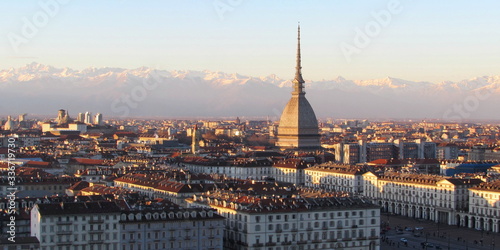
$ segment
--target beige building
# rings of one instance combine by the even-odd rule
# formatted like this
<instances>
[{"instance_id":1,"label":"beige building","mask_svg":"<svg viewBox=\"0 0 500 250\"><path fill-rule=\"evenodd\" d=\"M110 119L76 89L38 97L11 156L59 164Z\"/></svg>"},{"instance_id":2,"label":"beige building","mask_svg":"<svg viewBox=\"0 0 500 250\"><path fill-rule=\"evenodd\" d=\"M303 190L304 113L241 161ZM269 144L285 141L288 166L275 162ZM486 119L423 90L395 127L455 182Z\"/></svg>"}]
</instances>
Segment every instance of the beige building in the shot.
<instances>
[{"instance_id":1,"label":"beige building","mask_svg":"<svg viewBox=\"0 0 500 250\"><path fill-rule=\"evenodd\" d=\"M371 172L368 172L362 175L364 180L363 195L371 199L377 204L381 206L384 211L410 217L424 219L451 225L457 225L457 213L462 212L467 210L469 205L469 198L468 189L481 183L483 181L476 179L465 179L447 178L435 175L414 174L388 173L382 175L378 175Z\"/></svg>"},{"instance_id":2,"label":"beige building","mask_svg":"<svg viewBox=\"0 0 500 250\"><path fill-rule=\"evenodd\" d=\"M491 231L496 233L500 232L500 181L497 181L489 183L482 183L476 187L470 188L469 191L469 213L462 213L456 216L460 226L472 228L479 230Z\"/></svg>"}]
</instances>

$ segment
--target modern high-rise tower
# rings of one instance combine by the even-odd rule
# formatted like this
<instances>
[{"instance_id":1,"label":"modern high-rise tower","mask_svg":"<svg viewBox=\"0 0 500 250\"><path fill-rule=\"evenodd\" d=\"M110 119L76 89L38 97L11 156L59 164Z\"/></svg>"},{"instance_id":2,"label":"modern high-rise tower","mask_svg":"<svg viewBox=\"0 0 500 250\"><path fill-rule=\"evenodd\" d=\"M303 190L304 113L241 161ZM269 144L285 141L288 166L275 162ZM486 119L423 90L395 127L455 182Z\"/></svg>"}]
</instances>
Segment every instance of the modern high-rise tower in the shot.
<instances>
[{"instance_id":1,"label":"modern high-rise tower","mask_svg":"<svg viewBox=\"0 0 500 250\"><path fill-rule=\"evenodd\" d=\"M278 137L277 146L283 149L311 149L320 148L320 136L318 132L318 122L313 109L305 96L304 87L305 82L302 77L301 70L300 32L300 25L298 28L298 42L297 49L296 70L295 77L293 81L293 90L291 98L285 107L281 116L278 129Z\"/></svg>"},{"instance_id":2,"label":"modern high-rise tower","mask_svg":"<svg viewBox=\"0 0 500 250\"><path fill-rule=\"evenodd\" d=\"M95 116L94 120L94 124L97 125L101 126L102 124L103 126L103 118L102 114L98 113Z\"/></svg>"},{"instance_id":3,"label":"modern high-rise tower","mask_svg":"<svg viewBox=\"0 0 500 250\"><path fill-rule=\"evenodd\" d=\"M89 112L85 112L84 118L85 116L84 123L88 124L92 124L92 114Z\"/></svg>"}]
</instances>

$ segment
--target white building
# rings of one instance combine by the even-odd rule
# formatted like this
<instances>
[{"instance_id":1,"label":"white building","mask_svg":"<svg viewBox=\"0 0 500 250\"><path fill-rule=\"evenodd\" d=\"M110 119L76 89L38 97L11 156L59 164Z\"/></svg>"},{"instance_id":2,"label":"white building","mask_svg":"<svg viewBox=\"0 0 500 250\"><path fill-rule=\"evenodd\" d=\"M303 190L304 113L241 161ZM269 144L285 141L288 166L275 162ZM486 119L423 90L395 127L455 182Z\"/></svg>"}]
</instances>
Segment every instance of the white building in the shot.
<instances>
[{"instance_id":1,"label":"white building","mask_svg":"<svg viewBox=\"0 0 500 250\"><path fill-rule=\"evenodd\" d=\"M273 175L275 170L272 167L272 162L268 160L241 159L241 161L225 162L219 162L199 157L186 157L180 165L181 168L186 169L195 173L213 174L224 175L231 178L244 179L254 179L259 180Z\"/></svg>"},{"instance_id":2,"label":"white building","mask_svg":"<svg viewBox=\"0 0 500 250\"><path fill-rule=\"evenodd\" d=\"M85 120L84 118L84 123L88 124L92 124L92 114L89 112L85 112L85 117L84 115Z\"/></svg>"},{"instance_id":3,"label":"white building","mask_svg":"<svg viewBox=\"0 0 500 250\"><path fill-rule=\"evenodd\" d=\"M355 194L361 194L363 191L363 178L362 174L366 172L363 167L352 165L348 165L326 163L305 169L305 186L309 187L322 188L328 190L349 192Z\"/></svg>"},{"instance_id":4,"label":"white building","mask_svg":"<svg viewBox=\"0 0 500 250\"><path fill-rule=\"evenodd\" d=\"M433 175L415 174L387 173L384 175L377 175L371 172L368 172L363 175L364 180L363 195L382 207L385 211L405 216L430 220L451 225L457 225L456 217L457 213L462 211L466 211L469 204L468 188L478 185L482 181L477 179L465 179L447 178L440 176Z\"/></svg>"},{"instance_id":5,"label":"white building","mask_svg":"<svg viewBox=\"0 0 500 250\"><path fill-rule=\"evenodd\" d=\"M221 215L216 214L214 210L204 209L176 209L129 211L121 213L120 227L121 241L121 249L125 250L144 249L167 249L190 250L198 249L211 250L223 250L223 223L224 219Z\"/></svg>"},{"instance_id":6,"label":"white building","mask_svg":"<svg viewBox=\"0 0 500 250\"><path fill-rule=\"evenodd\" d=\"M91 249L105 249L116 250L120 249L119 227L120 209L115 202L90 202L60 203L36 204L31 211L31 235L37 237L40 242L40 250L65 249L72 249L76 250Z\"/></svg>"},{"instance_id":7,"label":"white building","mask_svg":"<svg viewBox=\"0 0 500 250\"><path fill-rule=\"evenodd\" d=\"M94 120L94 124L97 125L101 126L102 124L103 126L103 118L102 114L98 113L95 116Z\"/></svg>"},{"instance_id":8,"label":"white building","mask_svg":"<svg viewBox=\"0 0 500 250\"><path fill-rule=\"evenodd\" d=\"M357 198L338 196L334 193L326 193L291 190L287 191L288 187L273 187L260 183L256 183L249 188L244 184L239 190L233 191L221 190L196 196L187 200L190 207L208 207L215 208L222 216L226 217L224 237L227 239L224 247L230 249L254 250L261 249L271 250L334 249L380 249L379 235L380 231L380 209L369 202Z\"/></svg>"},{"instance_id":9,"label":"white building","mask_svg":"<svg viewBox=\"0 0 500 250\"><path fill-rule=\"evenodd\" d=\"M50 132L54 134L58 134L61 132L66 132L77 131L81 134L87 132L87 125L82 123L72 123L60 125L55 124L57 123L45 122L47 123L42 123L42 132Z\"/></svg>"},{"instance_id":10,"label":"white building","mask_svg":"<svg viewBox=\"0 0 500 250\"><path fill-rule=\"evenodd\" d=\"M224 218L211 209L194 208L190 209L181 208L176 205L164 200L156 200L142 206L135 204L129 204L123 200L90 202L69 202L36 204L31 212L31 235L36 237L40 241L40 250L65 249L79 250L88 249L133 250L144 249L167 249L190 250L198 249L215 250L222 250L223 244L223 224Z\"/></svg>"},{"instance_id":11,"label":"white building","mask_svg":"<svg viewBox=\"0 0 500 250\"><path fill-rule=\"evenodd\" d=\"M301 159L290 158L275 162L273 166L273 172L271 176L278 182L282 182L291 183L297 185L304 185L306 181L305 171L309 165Z\"/></svg>"},{"instance_id":12,"label":"white building","mask_svg":"<svg viewBox=\"0 0 500 250\"><path fill-rule=\"evenodd\" d=\"M468 213L462 213L457 215L458 225L466 227L481 230L491 231L496 233L500 232L500 180L495 182L487 183L482 183L478 186L469 189L469 206Z\"/></svg>"}]
</instances>

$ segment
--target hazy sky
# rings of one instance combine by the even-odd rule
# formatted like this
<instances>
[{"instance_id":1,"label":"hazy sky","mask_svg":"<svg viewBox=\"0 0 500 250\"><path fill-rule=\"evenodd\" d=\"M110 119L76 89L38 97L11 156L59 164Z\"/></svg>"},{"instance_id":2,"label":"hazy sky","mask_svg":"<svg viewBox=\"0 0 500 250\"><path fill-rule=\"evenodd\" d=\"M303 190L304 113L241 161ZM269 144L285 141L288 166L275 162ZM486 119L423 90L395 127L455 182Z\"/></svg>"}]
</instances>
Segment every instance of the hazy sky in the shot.
<instances>
[{"instance_id":1,"label":"hazy sky","mask_svg":"<svg viewBox=\"0 0 500 250\"><path fill-rule=\"evenodd\" d=\"M133 68L145 66L171 70L177 69L206 70L257 76L275 74L285 79L293 78L295 54L297 21L301 23L302 41L303 75L306 80L332 79L338 76L353 80L379 78L388 76L416 81L460 80L483 75L500 75L500 1L430 1L424 0L370 1L290 1L231 0L169 1L82 1L75 0L60 4L55 0L38 0L34 1L1 1L2 16L0 24L2 56L0 69L21 66L34 61L58 67L81 69L92 66Z\"/></svg>"}]
</instances>

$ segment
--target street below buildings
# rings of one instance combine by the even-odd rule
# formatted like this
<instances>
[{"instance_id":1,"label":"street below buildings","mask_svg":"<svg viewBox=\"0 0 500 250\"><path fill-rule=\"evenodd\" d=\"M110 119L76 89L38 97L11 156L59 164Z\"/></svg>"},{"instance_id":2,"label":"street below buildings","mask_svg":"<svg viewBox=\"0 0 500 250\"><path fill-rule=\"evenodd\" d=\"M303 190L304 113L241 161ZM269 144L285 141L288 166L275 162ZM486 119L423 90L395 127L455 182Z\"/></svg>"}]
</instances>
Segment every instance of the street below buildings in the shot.
<instances>
[{"instance_id":1,"label":"street below buildings","mask_svg":"<svg viewBox=\"0 0 500 250\"><path fill-rule=\"evenodd\" d=\"M500 246L500 234L465 228L454 226L445 225L423 220L419 220L385 213L381 215L381 222L388 223L390 230L381 234L381 250L404 249L438 249L461 250L494 250L496 245Z\"/></svg>"}]
</instances>

